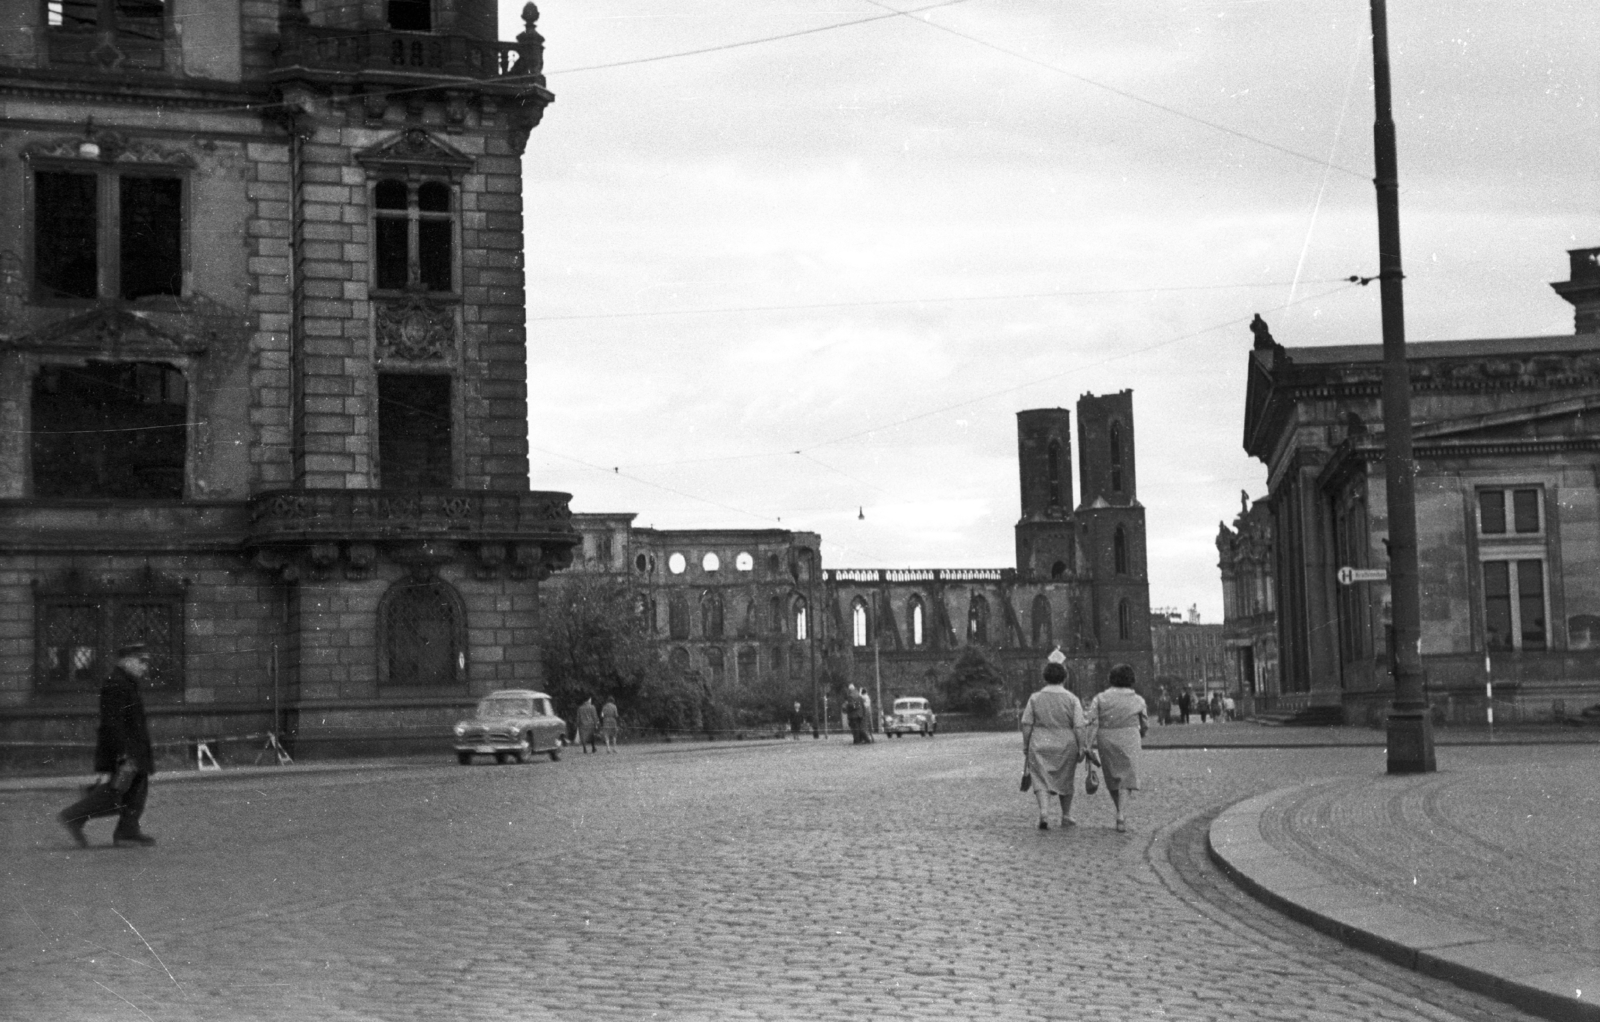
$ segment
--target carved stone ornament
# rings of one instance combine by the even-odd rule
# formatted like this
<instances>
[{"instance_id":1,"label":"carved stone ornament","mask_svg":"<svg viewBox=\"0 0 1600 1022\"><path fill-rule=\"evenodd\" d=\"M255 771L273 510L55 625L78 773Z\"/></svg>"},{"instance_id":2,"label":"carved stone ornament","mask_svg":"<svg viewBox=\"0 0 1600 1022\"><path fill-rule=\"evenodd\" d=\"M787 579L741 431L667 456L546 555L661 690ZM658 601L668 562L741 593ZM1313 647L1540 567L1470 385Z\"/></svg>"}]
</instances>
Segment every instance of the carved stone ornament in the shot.
<instances>
[{"instance_id":1,"label":"carved stone ornament","mask_svg":"<svg viewBox=\"0 0 1600 1022\"><path fill-rule=\"evenodd\" d=\"M453 178L471 170L474 162L472 158L420 128L411 128L390 139L357 153L354 158L371 172L406 176L413 172L422 173L445 174Z\"/></svg>"},{"instance_id":2,"label":"carved stone ornament","mask_svg":"<svg viewBox=\"0 0 1600 1022\"><path fill-rule=\"evenodd\" d=\"M123 164L138 164L172 166L191 168L196 166L196 160L185 151L137 140L130 140L120 132L92 129L84 135L71 137L60 137L29 144L23 152L30 159L52 159Z\"/></svg>"},{"instance_id":3,"label":"carved stone ornament","mask_svg":"<svg viewBox=\"0 0 1600 1022\"><path fill-rule=\"evenodd\" d=\"M450 359L454 351L455 320L453 308L410 297L402 301L374 303L377 354L380 359L422 362L440 362Z\"/></svg>"},{"instance_id":4,"label":"carved stone ornament","mask_svg":"<svg viewBox=\"0 0 1600 1022\"><path fill-rule=\"evenodd\" d=\"M56 321L12 340L13 345L20 348L58 350L90 353L110 358L141 357L165 359L188 355L203 355L211 345L212 337L180 334L163 328L141 314L123 309L101 307L85 313Z\"/></svg>"}]
</instances>

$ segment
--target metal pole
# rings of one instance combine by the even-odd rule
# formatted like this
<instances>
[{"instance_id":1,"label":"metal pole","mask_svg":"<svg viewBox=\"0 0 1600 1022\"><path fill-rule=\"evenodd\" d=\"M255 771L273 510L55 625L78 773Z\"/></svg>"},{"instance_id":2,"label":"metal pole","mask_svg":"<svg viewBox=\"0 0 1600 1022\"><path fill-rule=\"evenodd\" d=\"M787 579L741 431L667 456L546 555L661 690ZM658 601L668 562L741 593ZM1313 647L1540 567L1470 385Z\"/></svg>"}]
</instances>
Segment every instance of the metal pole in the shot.
<instances>
[{"instance_id":1,"label":"metal pole","mask_svg":"<svg viewBox=\"0 0 1600 1022\"><path fill-rule=\"evenodd\" d=\"M883 715L882 710L883 706L879 649L880 649L879 638L875 633L874 638L874 667L876 698L875 714L880 720ZM878 729L876 720L869 723L869 730L875 733Z\"/></svg>"},{"instance_id":2,"label":"metal pole","mask_svg":"<svg viewBox=\"0 0 1600 1022\"><path fill-rule=\"evenodd\" d=\"M1406 357L1398 202L1398 175L1387 44L1386 0L1371 0L1376 118L1374 133L1379 245L1379 271L1383 349L1382 409L1385 433L1385 465L1389 562L1394 648L1391 664L1395 694L1387 725L1387 767L1389 773L1431 772L1436 769L1432 730L1424 690L1424 677L1420 657L1420 617L1409 370Z\"/></svg>"}]
</instances>

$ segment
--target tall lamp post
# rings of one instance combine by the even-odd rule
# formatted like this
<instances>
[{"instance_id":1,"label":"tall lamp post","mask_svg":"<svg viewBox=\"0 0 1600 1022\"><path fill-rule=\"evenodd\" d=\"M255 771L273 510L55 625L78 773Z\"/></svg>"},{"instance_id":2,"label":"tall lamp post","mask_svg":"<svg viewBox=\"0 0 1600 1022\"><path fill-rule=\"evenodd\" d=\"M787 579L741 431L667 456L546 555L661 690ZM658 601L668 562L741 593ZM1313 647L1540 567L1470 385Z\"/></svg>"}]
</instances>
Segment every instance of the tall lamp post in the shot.
<instances>
[{"instance_id":1,"label":"tall lamp post","mask_svg":"<svg viewBox=\"0 0 1600 1022\"><path fill-rule=\"evenodd\" d=\"M1391 666L1394 683L1393 702L1387 723L1387 771L1392 774L1436 771L1433 737L1424 690L1424 677L1420 657L1420 617L1409 372L1405 345L1395 125L1393 121L1386 26L1386 0L1371 0L1376 118L1374 126L1375 162L1379 243L1379 273L1383 345L1382 408L1385 436L1385 471L1388 520L1388 548L1394 644Z\"/></svg>"}]
</instances>

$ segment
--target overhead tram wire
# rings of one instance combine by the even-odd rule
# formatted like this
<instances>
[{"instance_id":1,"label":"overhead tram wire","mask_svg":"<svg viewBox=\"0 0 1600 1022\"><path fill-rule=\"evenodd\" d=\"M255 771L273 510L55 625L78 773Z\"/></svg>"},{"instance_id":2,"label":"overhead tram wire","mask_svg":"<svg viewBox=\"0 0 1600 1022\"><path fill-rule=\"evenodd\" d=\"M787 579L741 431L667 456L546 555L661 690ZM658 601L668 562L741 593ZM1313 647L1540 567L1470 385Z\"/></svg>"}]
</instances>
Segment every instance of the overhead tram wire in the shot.
<instances>
[{"instance_id":1,"label":"overhead tram wire","mask_svg":"<svg viewBox=\"0 0 1600 1022\"><path fill-rule=\"evenodd\" d=\"M1170 106L1096 79L1086 76L928 20L911 17L923 10L900 11L879 0L865 0L875 6L889 10L927 27L932 28L1036 66L1202 126L1254 143L1295 158L1331 168L1367 181L1371 179L1371 173L1331 163L1319 157L1304 153Z\"/></svg>"},{"instance_id":2,"label":"overhead tram wire","mask_svg":"<svg viewBox=\"0 0 1600 1022\"><path fill-rule=\"evenodd\" d=\"M706 315L786 311L798 311L991 301L1025 300L1239 289L1293 286L1293 280L1210 285L1190 285L1159 287L1095 289L1079 291L1058 291L966 296L949 296L897 299L872 299L856 301L784 304L759 306L736 306L528 317L527 322L592 321L611 319L654 318L681 315ZM1335 283L1349 279L1343 277L1299 282L1305 284Z\"/></svg>"}]
</instances>

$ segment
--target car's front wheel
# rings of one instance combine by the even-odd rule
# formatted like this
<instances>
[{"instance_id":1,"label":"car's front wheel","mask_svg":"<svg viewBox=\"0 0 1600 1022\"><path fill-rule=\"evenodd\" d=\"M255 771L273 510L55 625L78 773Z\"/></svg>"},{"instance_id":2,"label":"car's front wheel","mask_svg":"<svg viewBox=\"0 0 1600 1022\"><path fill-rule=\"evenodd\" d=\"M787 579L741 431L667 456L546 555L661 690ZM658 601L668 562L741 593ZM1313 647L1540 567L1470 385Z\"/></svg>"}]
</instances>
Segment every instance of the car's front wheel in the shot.
<instances>
[{"instance_id":1,"label":"car's front wheel","mask_svg":"<svg viewBox=\"0 0 1600 1022\"><path fill-rule=\"evenodd\" d=\"M497 764L505 764L508 760L509 753L501 751L496 751L494 754L495 760Z\"/></svg>"},{"instance_id":2,"label":"car's front wheel","mask_svg":"<svg viewBox=\"0 0 1600 1022\"><path fill-rule=\"evenodd\" d=\"M560 749L554 747L549 750L549 757L552 762L559 761L560 757Z\"/></svg>"},{"instance_id":3,"label":"car's front wheel","mask_svg":"<svg viewBox=\"0 0 1600 1022\"><path fill-rule=\"evenodd\" d=\"M469 751L460 751L458 754L458 763L461 765L470 765L474 755Z\"/></svg>"}]
</instances>

